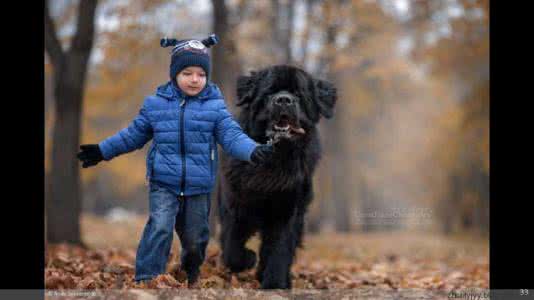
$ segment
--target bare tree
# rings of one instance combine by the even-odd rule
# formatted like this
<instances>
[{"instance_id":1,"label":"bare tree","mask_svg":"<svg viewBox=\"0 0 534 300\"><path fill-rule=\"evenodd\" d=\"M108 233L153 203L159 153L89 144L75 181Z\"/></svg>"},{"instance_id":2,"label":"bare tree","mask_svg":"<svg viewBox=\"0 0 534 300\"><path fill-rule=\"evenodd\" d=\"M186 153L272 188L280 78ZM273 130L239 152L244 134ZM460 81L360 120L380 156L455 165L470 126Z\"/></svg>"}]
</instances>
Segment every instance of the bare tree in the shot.
<instances>
[{"instance_id":1,"label":"bare tree","mask_svg":"<svg viewBox=\"0 0 534 300\"><path fill-rule=\"evenodd\" d=\"M94 22L97 0L80 0L75 34L72 39L69 50L63 49L57 35L55 27L49 11L49 3L45 0L45 49L53 67L53 93L56 101L55 110L55 122L53 132L52 162L46 210L47 218L47 242L65 242L82 244L80 233L79 218L81 211L81 197L80 188L79 165L75 155L80 141L80 124L84 87L86 77L88 61L90 56L94 38Z\"/></svg>"},{"instance_id":2,"label":"bare tree","mask_svg":"<svg viewBox=\"0 0 534 300\"><path fill-rule=\"evenodd\" d=\"M241 72L240 63L238 57L238 53L233 34L241 19L246 8L247 1L243 1L239 2L232 23L230 20L230 14L232 13L229 9L224 0L212 0L213 18L213 26L212 31L220 38L220 44L213 48L212 57L212 79L221 89L224 95L229 111L235 114L235 109L234 100L236 96L236 85L237 77ZM218 210L216 201L213 201L210 213L210 235L216 236L216 211ZM211 199L216 199L217 195L217 188L219 184L219 178L218 176ZM219 158L222 153L219 152Z\"/></svg>"},{"instance_id":3,"label":"bare tree","mask_svg":"<svg viewBox=\"0 0 534 300\"><path fill-rule=\"evenodd\" d=\"M271 7L272 13L270 19L272 34L272 39L274 43L275 53L284 53L280 56L276 58L282 63L289 64L293 62L293 57L291 47L291 41L293 37L293 33L294 11L295 1L289 0L290 1L271 0ZM279 51L281 48L283 51Z\"/></svg>"},{"instance_id":4,"label":"bare tree","mask_svg":"<svg viewBox=\"0 0 534 300\"><path fill-rule=\"evenodd\" d=\"M241 72L237 48L235 42L233 33L241 18L242 12L245 8L244 4L239 5L234 22L230 22L229 17L231 12L226 4L224 0L212 0L213 14L213 26L212 31L220 38L220 43L212 49L212 80L220 86L223 93L227 99L234 99L236 95L235 88L237 77ZM234 107L230 101L229 109L233 111Z\"/></svg>"},{"instance_id":5,"label":"bare tree","mask_svg":"<svg viewBox=\"0 0 534 300\"><path fill-rule=\"evenodd\" d=\"M339 108L341 101L337 105L336 113L333 119L329 120L324 119L321 125L324 130L326 139L324 144L326 156L328 156L327 170L332 178L332 187L329 199L333 204L335 209L334 214L335 227L337 231L346 232L351 230L350 213L350 199L348 198L346 177L345 150L343 143L344 138L342 128L342 119L340 114L343 110ZM340 28L340 23L336 16L335 6L340 4L341 0L337 2L324 2L322 8L323 17L325 20L325 39L316 74L327 79L332 82L341 82L336 79L337 74L333 67L337 53L335 44Z\"/></svg>"},{"instance_id":6,"label":"bare tree","mask_svg":"<svg viewBox=\"0 0 534 300\"><path fill-rule=\"evenodd\" d=\"M300 46L302 53L299 63L304 68L307 64L309 52L308 51L308 44L310 36L310 32L312 24L311 23L311 12L313 8L314 1L310 0L304 0L304 20L305 24L303 30Z\"/></svg>"}]
</instances>

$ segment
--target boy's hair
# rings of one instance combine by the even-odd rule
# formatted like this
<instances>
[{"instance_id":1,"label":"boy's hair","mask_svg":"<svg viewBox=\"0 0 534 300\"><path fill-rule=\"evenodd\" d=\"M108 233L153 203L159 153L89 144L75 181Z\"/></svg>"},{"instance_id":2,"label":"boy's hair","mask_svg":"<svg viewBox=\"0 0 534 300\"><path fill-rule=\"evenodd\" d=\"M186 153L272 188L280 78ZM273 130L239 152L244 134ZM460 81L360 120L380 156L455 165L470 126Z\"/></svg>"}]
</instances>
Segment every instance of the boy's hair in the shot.
<instances>
[{"instance_id":1,"label":"boy's hair","mask_svg":"<svg viewBox=\"0 0 534 300\"><path fill-rule=\"evenodd\" d=\"M213 34L203 40L190 39L180 40L164 38L160 40L160 46L165 47L174 46L171 53L171 59L169 76L171 80L176 84L175 80L178 73L185 68L191 66L199 66L204 70L208 79L209 79L210 67L210 60L208 52L208 48L218 43L217 35Z\"/></svg>"}]
</instances>

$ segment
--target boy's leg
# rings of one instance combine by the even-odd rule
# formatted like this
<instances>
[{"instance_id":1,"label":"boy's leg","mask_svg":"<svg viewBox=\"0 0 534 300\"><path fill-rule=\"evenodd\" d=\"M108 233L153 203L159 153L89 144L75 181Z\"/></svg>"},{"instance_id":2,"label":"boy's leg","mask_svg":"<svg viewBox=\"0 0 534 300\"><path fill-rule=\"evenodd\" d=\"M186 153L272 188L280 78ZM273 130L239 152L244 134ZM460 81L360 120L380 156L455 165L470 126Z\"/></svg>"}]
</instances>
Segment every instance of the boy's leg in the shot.
<instances>
[{"instance_id":1,"label":"boy's leg","mask_svg":"<svg viewBox=\"0 0 534 300\"><path fill-rule=\"evenodd\" d=\"M175 195L165 188L151 182L149 196L149 208L150 214L137 250L135 273L135 282L151 279L165 272L173 237L173 229L175 225L175 218L180 208L180 204Z\"/></svg>"},{"instance_id":2,"label":"boy's leg","mask_svg":"<svg viewBox=\"0 0 534 300\"><path fill-rule=\"evenodd\" d=\"M181 265L183 270L187 273L190 283L194 283L198 277L199 269L205 258L205 252L209 239L209 224L210 194L201 194L188 197L184 199L180 210L176 217L175 229L180 239L182 247L181 256Z\"/></svg>"}]
</instances>

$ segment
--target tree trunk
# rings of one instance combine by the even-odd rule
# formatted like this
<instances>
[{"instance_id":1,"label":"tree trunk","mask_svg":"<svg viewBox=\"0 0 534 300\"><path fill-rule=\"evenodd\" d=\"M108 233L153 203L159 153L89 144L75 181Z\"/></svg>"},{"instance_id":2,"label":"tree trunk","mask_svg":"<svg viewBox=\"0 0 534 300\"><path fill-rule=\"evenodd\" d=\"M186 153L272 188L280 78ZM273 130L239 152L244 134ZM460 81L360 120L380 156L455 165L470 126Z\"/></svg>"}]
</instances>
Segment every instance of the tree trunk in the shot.
<instances>
[{"instance_id":1,"label":"tree trunk","mask_svg":"<svg viewBox=\"0 0 534 300\"><path fill-rule=\"evenodd\" d=\"M484 234L488 234L489 232L490 210L489 212L490 194L490 181L489 174L484 174L483 183L481 189L481 193L480 197L481 205L480 205L482 221L482 233Z\"/></svg>"},{"instance_id":2,"label":"tree trunk","mask_svg":"<svg viewBox=\"0 0 534 300\"><path fill-rule=\"evenodd\" d=\"M335 210L335 227L336 231L341 232L347 232L351 231L351 220L350 216L351 212L351 208L349 196L347 192L348 184L345 179L347 178L345 175L346 173L344 169L345 168L344 161L342 157L337 156L333 159L332 170L332 175L334 186L332 195L332 199L334 204Z\"/></svg>"},{"instance_id":3,"label":"tree trunk","mask_svg":"<svg viewBox=\"0 0 534 300\"><path fill-rule=\"evenodd\" d=\"M275 56L275 62L278 63L289 64L293 62L293 58L291 48L291 42L293 33L294 9L295 1L284 1L281 4L280 0L271 0L271 10L272 12L270 17L271 31L271 36L274 46L273 53Z\"/></svg>"},{"instance_id":4,"label":"tree trunk","mask_svg":"<svg viewBox=\"0 0 534 300\"><path fill-rule=\"evenodd\" d=\"M458 219L457 215L459 210L462 193L462 187L461 178L456 174L450 175L450 180L449 184L450 188L449 195L441 199L443 200L438 204L441 211L442 221L442 233L448 235L453 233L457 224Z\"/></svg>"},{"instance_id":5,"label":"tree trunk","mask_svg":"<svg viewBox=\"0 0 534 300\"><path fill-rule=\"evenodd\" d=\"M213 24L212 31L218 36L220 41L217 45L213 47L212 54L212 81L216 83L221 89L227 103L228 108L232 113L235 109L234 101L236 96L236 80L241 71L237 50L232 33L236 24L230 24L228 20L229 12L224 0L212 0L213 12Z\"/></svg>"},{"instance_id":6,"label":"tree trunk","mask_svg":"<svg viewBox=\"0 0 534 300\"><path fill-rule=\"evenodd\" d=\"M325 130L325 153L329 156L328 163L329 174L332 178L332 187L329 201L334 205L335 210L334 214L335 230L342 232L347 232L351 230L350 214L351 212L349 198L347 178L347 164L344 163L346 158L345 147L342 142L345 139L343 130L342 115L343 110L338 107L344 102L340 101L337 104L336 112L333 118L329 120L324 119L322 120ZM320 69L317 70L320 76L333 83L340 82L336 78L337 74L333 67L336 57L336 53L335 42L337 37L339 26L335 14L335 8L331 2L325 2L323 5L323 17L325 20L325 26L326 40L322 49L321 58L319 63ZM339 97L339 86L335 86L338 90Z\"/></svg>"},{"instance_id":7,"label":"tree trunk","mask_svg":"<svg viewBox=\"0 0 534 300\"><path fill-rule=\"evenodd\" d=\"M288 1L284 10L284 17L282 21L283 22L282 31L282 44L284 51L284 61L286 64L290 64L293 62L293 58L291 46L291 43L293 35L294 11L294 1Z\"/></svg>"},{"instance_id":8,"label":"tree trunk","mask_svg":"<svg viewBox=\"0 0 534 300\"><path fill-rule=\"evenodd\" d=\"M489 206L488 208L489 200L489 176L483 172L482 167L483 166L477 165L473 172L475 172L475 182L474 187L477 192L478 196L475 209L474 216L474 221L475 225L479 231L483 234L487 234L489 231Z\"/></svg>"},{"instance_id":9,"label":"tree trunk","mask_svg":"<svg viewBox=\"0 0 534 300\"><path fill-rule=\"evenodd\" d=\"M72 39L70 49L64 52L58 38L48 10L48 2L45 2L45 48L50 58L54 71L53 75L55 104L55 122L53 130L53 139L50 181L46 206L47 222L46 231L48 242L56 243L65 242L83 245L81 239L79 219L81 211L81 200L79 170L79 164L76 156L80 139L80 124L84 86L87 70L87 65L93 44L94 32L94 19L97 1L93 0L80 1L76 32Z\"/></svg>"},{"instance_id":10,"label":"tree trunk","mask_svg":"<svg viewBox=\"0 0 534 300\"><path fill-rule=\"evenodd\" d=\"M305 230L307 233L314 234L319 233L319 232L321 228L321 219L319 216L313 215L308 215L305 224Z\"/></svg>"},{"instance_id":11,"label":"tree trunk","mask_svg":"<svg viewBox=\"0 0 534 300\"><path fill-rule=\"evenodd\" d=\"M237 95L236 90L236 85L237 77L240 73L240 67L236 45L232 35L233 29L236 24L230 24L228 20L229 12L224 0L212 0L213 14L213 26L212 31L219 37L220 43L215 46L212 51L212 81L216 83L220 88L225 98L228 110L235 116L236 108L234 104ZM212 201L209 220L210 228L210 236L217 236L217 213L218 209L217 204L217 188L220 182L218 175L211 197ZM221 158L221 152L218 148L218 154Z\"/></svg>"},{"instance_id":12,"label":"tree trunk","mask_svg":"<svg viewBox=\"0 0 534 300\"><path fill-rule=\"evenodd\" d=\"M48 238L50 242L65 242L81 244L79 218L81 211L81 200L79 170L79 165L75 155L78 149L80 132L81 104L81 96L79 90L60 84L65 81L68 71L56 75L60 86L56 90L56 97L58 104L56 108L56 119L53 131L52 162L49 202L47 206L48 222Z\"/></svg>"},{"instance_id":13,"label":"tree trunk","mask_svg":"<svg viewBox=\"0 0 534 300\"><path fill-rule=\"evenodd\" d=\"M331 187L331 179L325 171L328 166L326 157L322 157L316 169L313 180L314 185L312 202L306 216L305 225L306 232L313 233L320 233L328 215L327 212L329 203L325 197L325 195L329 195L329 191ZM319 126L319 132L321 129ZM321 145L323 144L321 140Z\"/></svg>"},{"instance_id":14,"label":"tree trunk","mask_svg":"<svg viewBox=\"0 0 534 300\"><path fill-rule=\"evenodd\" d=\"M310 36L311 26L312 28L311 15L312 5L311 0L305 0L305 14L304 21L305 23L303 31L302 38L300 45L300 46L302 53L300 60L300 64L302 68L306 69L307 64L308 60L308 45Z\"/></svg>"}]
</instances>

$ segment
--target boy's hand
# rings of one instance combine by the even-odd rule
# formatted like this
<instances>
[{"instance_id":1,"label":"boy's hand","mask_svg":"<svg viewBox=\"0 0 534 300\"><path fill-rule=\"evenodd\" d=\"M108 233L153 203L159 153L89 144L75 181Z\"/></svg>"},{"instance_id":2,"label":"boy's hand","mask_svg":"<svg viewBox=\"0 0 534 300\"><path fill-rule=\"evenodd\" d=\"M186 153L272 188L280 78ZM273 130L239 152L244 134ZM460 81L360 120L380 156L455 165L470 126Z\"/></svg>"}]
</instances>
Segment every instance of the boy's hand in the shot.
<instances>
[{"instance_id":1,"label":"boy's hand","mask_svg":"<svg viewBox=\"0 0 534 300\"><path fill-rule=\"evenodd\" d=\"M103 158L103 157L98 145L99 144L84 144L86 145L81 145L80 148L82 151L77 154L78 159L83 162L82 168L86 168L97 164L104 159Z\"/></svg>"},{"instance_id":2,"label":"boy's hand","mask_svg":"<svg viewBox=\"0 0 534 300\"><path fill-rule=\"evenodd\" d=\"M269 161L272 160L273 152L273 146L271 145L258 145L254 150L251 155L251 161L255 164L264 164Z\"/></svg>"}]
</instances>

